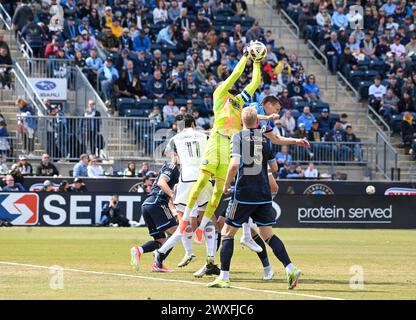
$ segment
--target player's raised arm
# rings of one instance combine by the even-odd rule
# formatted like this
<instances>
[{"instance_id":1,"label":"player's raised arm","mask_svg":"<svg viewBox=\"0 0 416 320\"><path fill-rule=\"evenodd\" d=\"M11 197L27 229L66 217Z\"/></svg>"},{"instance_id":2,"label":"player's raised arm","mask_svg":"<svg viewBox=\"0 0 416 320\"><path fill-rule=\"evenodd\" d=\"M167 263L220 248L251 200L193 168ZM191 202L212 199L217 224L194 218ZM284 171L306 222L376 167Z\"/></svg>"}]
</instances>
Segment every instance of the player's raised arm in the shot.
<instances>
[{"instance_id":1,"label":"player's raised arm","mask_svg":"<svg viewBox=\"0 0 416 320\"><path fill-rule=\"evenodd\" d=\"M255 92L260 85L261 81L261 63L259 62L254 62L253 66L253 70L252 79L251 81L237 97L239 98L241 97L244 102L245 103L249 103Z\"/></svg>"},{"instance_id":2,"label":"player's raised arm","mask_svg":"<svg viewBox=\"0 0 416 320\"><path fill-rule=\"evenodd\" d=\"M244 51L243 55L231 74L226 80L222 82L214 92L214 99L219 98L223 95L228 95L228 90L230 90L234 85L240 77L244 71L248 58L249 49L247 46L244 50Z\"/></svg>"},{"instance_id":3,"label":"player's raised arm","mask_svg":"<svg viewBox=\"0 0 416 320\"><path fill-rule=\"evenodd\" d=\"M281 137L283 136L277 136L271 131L267 132L265 132L264 135L265 136L274 144L283 145L291 145L296 144L294 145L302 146L308 148L310 147L310 143L305 139L300 139Z\"/></svg>"}]
</instances>

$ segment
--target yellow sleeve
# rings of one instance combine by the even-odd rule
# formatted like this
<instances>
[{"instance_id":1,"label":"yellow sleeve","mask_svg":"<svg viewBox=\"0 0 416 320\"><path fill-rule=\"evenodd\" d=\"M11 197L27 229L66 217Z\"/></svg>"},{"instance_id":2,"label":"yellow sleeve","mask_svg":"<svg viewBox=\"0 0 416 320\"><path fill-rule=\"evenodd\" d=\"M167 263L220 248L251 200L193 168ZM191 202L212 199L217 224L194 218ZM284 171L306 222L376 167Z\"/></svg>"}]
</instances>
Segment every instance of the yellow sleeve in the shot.
<instances>
[{"instance_id":1,"label":"yellow sleeve","mask_svg":"<svg viewBox=\"0 0 416 320\"><path fill-rule=\"evenodd\" d=\"M243 104L251 102L251 98L252 98L255 92L260 85L261 81L261 65L259 62L255 62L253 68L253 72L252 79L251 81L237 97L240 98L240 96L244 103Z\"/></svg>"},{"instance_id":2,"label":"yellow sleeve","mask_svg":"<svg viewBox=\"0 0 416 320\"><path fill-rule=\"evenodd\" d=\"M215 90L213 95L214 101L218 99L222 99L226 96L228 95L228 90L230 90L240 77L241 75L244 71L247 61L248 58L245 56L243 56L238 63L229 77Z\"/></svg>"}]
</instances>

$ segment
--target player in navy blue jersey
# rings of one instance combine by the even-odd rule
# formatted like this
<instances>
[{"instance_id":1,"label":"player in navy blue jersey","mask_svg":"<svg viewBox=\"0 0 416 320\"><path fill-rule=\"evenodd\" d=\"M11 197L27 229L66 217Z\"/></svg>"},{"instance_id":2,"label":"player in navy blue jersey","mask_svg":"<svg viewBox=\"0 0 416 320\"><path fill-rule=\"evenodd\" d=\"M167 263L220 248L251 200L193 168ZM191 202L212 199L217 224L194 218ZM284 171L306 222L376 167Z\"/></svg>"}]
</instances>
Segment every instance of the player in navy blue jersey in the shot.
<instances>
[{"instance_id":1,"label":"player in navy blue jersey","mask_svg":"<svg viewBox=\"0 0 416 320\"><path fill-rule=\"evenodd\" d=\"M257 110L252 107L248 107L243 110L242 116L244 129L233 137L232 143L231 160L224 188L224 193L229 195L232 183L235 178L235 187L227 211L225 224L221 232L222 236L221 261L221 274L216 280L208 285L209 287L226 288L230 286L229 273L231 260L234 249L234 236L243 223L247 223L250 217L259 228L261 237L272 249L275 255L279 259L286 269L289 289L293 289L296 286L301 273L292 263L282 242L273 232L272 227L275 223L275 215L272 205L272 200L268 174L268 165L274 173L278 168L269 142L263 135L262 130L257 129ZM295 144L297 139L282 138L282 144Z\"/></svg>"},{"instance_id":2,"label":"player in navy blue jersey","mask_svg":"<svg viewBox=\"0 0 416 320\"><path fill-rule=\"evenodd\" d=\"M153 185L150 193L142 205L142 214L145 222L149 230L149 235L154 238L141 246L135 246L131 248L131 263L138 271L141 257L145 253L152 252L160 248L166 240L166 235L170 236L176 231L178 223L169 207L173 207L172 200L174 195L173 188L178 183L180 174L176 158L172 156L172 162L164 164L160 170L158 175ZM159 266L153 262L152 267L153 271L162 272L172 272L165 265ZM166 257L171 252L169 251L163 255Z\"/></svg>"}]
</instances>

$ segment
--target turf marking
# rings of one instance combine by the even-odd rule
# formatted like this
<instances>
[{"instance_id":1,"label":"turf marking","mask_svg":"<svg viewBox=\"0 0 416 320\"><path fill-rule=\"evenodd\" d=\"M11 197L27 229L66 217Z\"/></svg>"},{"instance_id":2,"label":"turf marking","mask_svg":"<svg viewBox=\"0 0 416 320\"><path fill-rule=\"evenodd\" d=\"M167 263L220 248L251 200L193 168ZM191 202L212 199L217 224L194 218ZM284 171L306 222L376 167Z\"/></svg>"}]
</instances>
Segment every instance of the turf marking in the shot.
<instances>
[{"instance_id":1,"label":"turf marking","mask_svg":"<svg viewBox=\"0 0 416 320\"><path fill-rule=\"evenodd\" d=\"M119 277L132 278L146 280L166 282L180 283L194 285L201 285L206 286L206 283L202 283L200 282L183 280L152 277L120 273L85 270L69 268L62 268L63 271L88 274L103 275ZM292 292L284 292L269 290L256 289L247 287L236 286L232 286L229 288L245 291L264 293L279 295L296 296L308 298L327 300L345 300L341 298L323 296L307 294ZM10 262L4 261L0 261L0 264L5 265L17 266L22 267L42 269L51 269L51 267L39 265Z\"/></svg>"}]
</instances>

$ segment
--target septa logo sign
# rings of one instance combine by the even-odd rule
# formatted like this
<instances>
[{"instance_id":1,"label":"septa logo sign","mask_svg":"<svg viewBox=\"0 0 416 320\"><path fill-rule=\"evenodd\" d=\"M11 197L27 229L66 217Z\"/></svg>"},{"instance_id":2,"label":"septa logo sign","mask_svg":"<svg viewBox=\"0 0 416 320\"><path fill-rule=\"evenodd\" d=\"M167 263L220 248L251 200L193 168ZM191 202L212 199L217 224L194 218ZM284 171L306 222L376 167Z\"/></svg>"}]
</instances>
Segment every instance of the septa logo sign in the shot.
<instances>
[{"instance_id":1,"label":"septa logo sign","mask_svg":"<svg viewBox=\"0 0 416 320\"><path fill-rule=\"evenodd\" d=\"M0 219L6 219L10 221L13 225L35 225L38 223L39 211L39 198L37 194L33 193L0 193Z\"/></svg>"}]
</instances>

